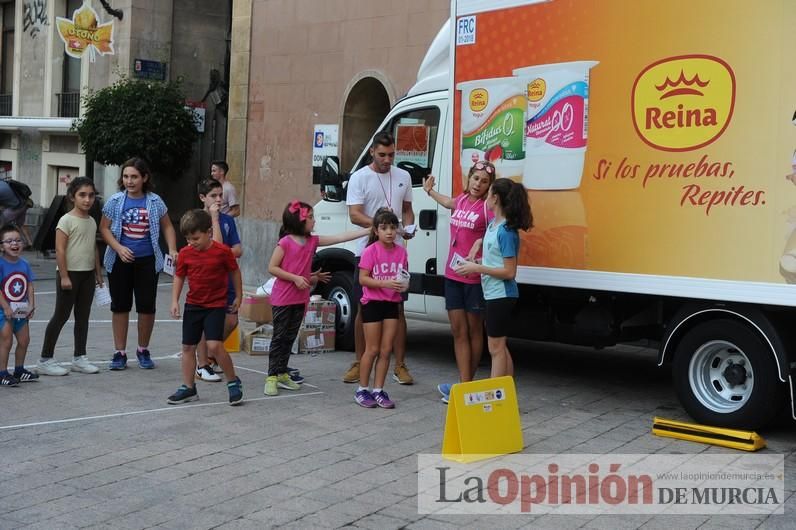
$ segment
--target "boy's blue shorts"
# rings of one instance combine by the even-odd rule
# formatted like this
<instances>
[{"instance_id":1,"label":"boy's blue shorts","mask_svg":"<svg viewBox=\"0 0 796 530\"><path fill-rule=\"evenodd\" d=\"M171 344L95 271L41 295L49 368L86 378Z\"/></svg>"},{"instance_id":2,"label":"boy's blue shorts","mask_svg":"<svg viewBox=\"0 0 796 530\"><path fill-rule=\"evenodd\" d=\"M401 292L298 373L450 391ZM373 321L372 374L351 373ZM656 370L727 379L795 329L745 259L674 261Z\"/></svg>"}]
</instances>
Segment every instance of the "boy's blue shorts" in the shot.
<instances>
[{"instance_id":1,"label":"boy's blue shorts","mask_svg":"<svg viewBox=\"0 0 796 530\"><path fill-rule=\"evenodd\" d=\"M18 333L28 322L28 319L24 318L12 318L11 320L12 330L14 334ZM4 326L7 320L4 314L0 311L0 329Z\"/></svg>"}]
</instances>

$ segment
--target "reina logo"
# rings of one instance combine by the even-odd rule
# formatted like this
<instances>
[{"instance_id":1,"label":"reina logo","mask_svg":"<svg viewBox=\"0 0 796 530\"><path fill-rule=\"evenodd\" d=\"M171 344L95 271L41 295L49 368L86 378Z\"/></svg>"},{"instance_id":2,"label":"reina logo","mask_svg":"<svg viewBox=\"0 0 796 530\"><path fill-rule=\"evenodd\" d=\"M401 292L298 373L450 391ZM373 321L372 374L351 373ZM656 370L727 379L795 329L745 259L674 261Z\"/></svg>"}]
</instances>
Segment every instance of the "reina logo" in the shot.
<instances>
[{"instance_id":1,"label":"reina logo","mask_svg":"<svg viewBox=\"0 0 796 530\"><path fill-rule=\"evenodd\" d=\"M735 75L731 67L724 60L708 55L688 55L663 59L648 66L638 75L634 83L631 99L631 108L635 130L642 140L655 149L678 152L698 149L710 144L722 135L730 123L734 108L736 89Z\"/></svg>"},{"instance_id":2,"label":"reina logo","mask_svg":"<svg viewBox=\"0 0 796 530\"><path fill-rule=\"evenodd\" d=\"M538 78L527 84L527 92L526 96L529 102L534 102L539 101L544 98L546 91L546 83L543 78Z\"/></svg>"},{"instance_id":3,"label":"reina logo","mask_svg":"<svg viewBox=\"0 0 796 530\"><path fill-rule=\"evenodd\" d=\"M488 90L481 88L477 88L479 89L475 89L470 93L469 104L471 111L476 112L480 112L484 110L487 106L489 99Z\"/></svg>"}]
</instances>

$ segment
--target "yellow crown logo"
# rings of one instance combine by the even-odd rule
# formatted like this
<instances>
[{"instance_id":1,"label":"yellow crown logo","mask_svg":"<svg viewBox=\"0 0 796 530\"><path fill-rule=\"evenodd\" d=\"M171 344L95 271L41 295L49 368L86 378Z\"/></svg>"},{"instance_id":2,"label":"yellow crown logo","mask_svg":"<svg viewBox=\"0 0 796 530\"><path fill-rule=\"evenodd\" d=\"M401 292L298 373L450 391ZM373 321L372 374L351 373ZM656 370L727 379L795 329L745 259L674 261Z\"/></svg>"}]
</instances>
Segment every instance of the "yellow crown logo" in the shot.
<instances>
[{"instance_id":1,"label":"yellow crown logo","mask_svg":"<svg viewBox=\"0 0 796 530\"><path fill-rule=\"evenodd\" d=\"M701 148L715 141L727 129L733 113L736 89L734 72L726 62L716 57L705 55L689 55L663 59L648 66L638 75L633 86L631 106L634 126L641 139L651 147L666 151L686 151Z\"/></svg>"},{"instance_id":2,"label":"yellow crown logo","mask_svg":"<svg viewBox=\"0 0 796 530\"><path fill-rule=\"evenodd\" d=\"M536 102L541 100L545 96L546 90L546 83L543 78L538 78L527 84L527 99L531 102Z\"/></svg>"},{"instance_id":3,"label":"yellow crown logo","mask_svg":"<svg viewBox=\"0 0 796 530\"><path fill-rule=\"evenodd\" d=\"M483 111L486 107L488 103L489 99L488 91L485 89L480 88L473 90L470 94L469 103L470 109L474 112L479 112Z\"/></svg>"}]
</instances>

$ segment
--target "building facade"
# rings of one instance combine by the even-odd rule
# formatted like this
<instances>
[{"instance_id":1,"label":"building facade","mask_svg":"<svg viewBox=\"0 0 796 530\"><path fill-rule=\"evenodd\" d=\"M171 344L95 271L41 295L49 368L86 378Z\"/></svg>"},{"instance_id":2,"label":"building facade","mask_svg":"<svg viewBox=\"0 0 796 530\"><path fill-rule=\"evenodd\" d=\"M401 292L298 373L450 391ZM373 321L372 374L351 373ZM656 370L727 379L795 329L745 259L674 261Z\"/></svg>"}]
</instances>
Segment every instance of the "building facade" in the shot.
<instances>
[{"instance_id":1,"label":"building facade","mask_svg":"<svg viewBox=\"0 0 796 530\"><path fill-rule=\"evenodd\" d=\"M450 0L413 0L374 2L370 0L235 0L233 10L233 29L230 115L227 153L232 181L243 191L243 216L240 220L244 250L242 265L245 283L254 285L265 278L268 258L275 245L284 206L294 197L313 204L320 199L319 188L313 181L313 140L317 125L336 126L338 133L338 152L343 170L349 170L388 110L415 82L418 69L428 47L449 15Z\"/></svg>"},{"instance_id":2,"label":"building facade","mask_svg":"<svg viewBox=\"0 0 796 530\"><path fill-rule=\"evenodd\" d=\"M82 97L89 91L109 86L123 76L163 80L180 80L187 99L204 112L204 128L189 169L180 180L158 189L174 212L181 212L195 204L195 181L209 174L209 164L212 159L223 158L226 150L227 105L232 0L109 0L103 3L98 0L0 0L0 177L11 177L29 184L35 204L47 207L55 195L63 194L69 181L76 175L92 175L101 193L107 196L114 192L119 174L118 168L106 168L85 159L77 134L71 131L73 120L80 116Z\"/></svg>"}]
</instances>

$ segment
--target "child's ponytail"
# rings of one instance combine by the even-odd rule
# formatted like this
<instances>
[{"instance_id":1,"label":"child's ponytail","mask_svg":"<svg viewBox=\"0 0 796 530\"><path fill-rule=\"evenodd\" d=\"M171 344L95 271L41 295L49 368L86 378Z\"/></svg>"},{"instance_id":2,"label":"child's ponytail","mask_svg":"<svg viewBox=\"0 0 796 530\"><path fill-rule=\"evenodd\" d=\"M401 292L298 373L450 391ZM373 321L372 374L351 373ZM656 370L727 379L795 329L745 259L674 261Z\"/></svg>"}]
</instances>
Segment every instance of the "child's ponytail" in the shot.
<instances>
[{"instance_id":1,"label":"child's ponytail","mask_svg":"<svg viewBox=\"0 0 796 530\"><path fill-rule=\"evenodd\" d=\"M529 230L533 225L533 218L526 189L521 183L515 182L507 178L502 178L495 180L492 186L492 193L497 195L506 223L507 228L518 230Z\"/></svg>"}]
</instances>

